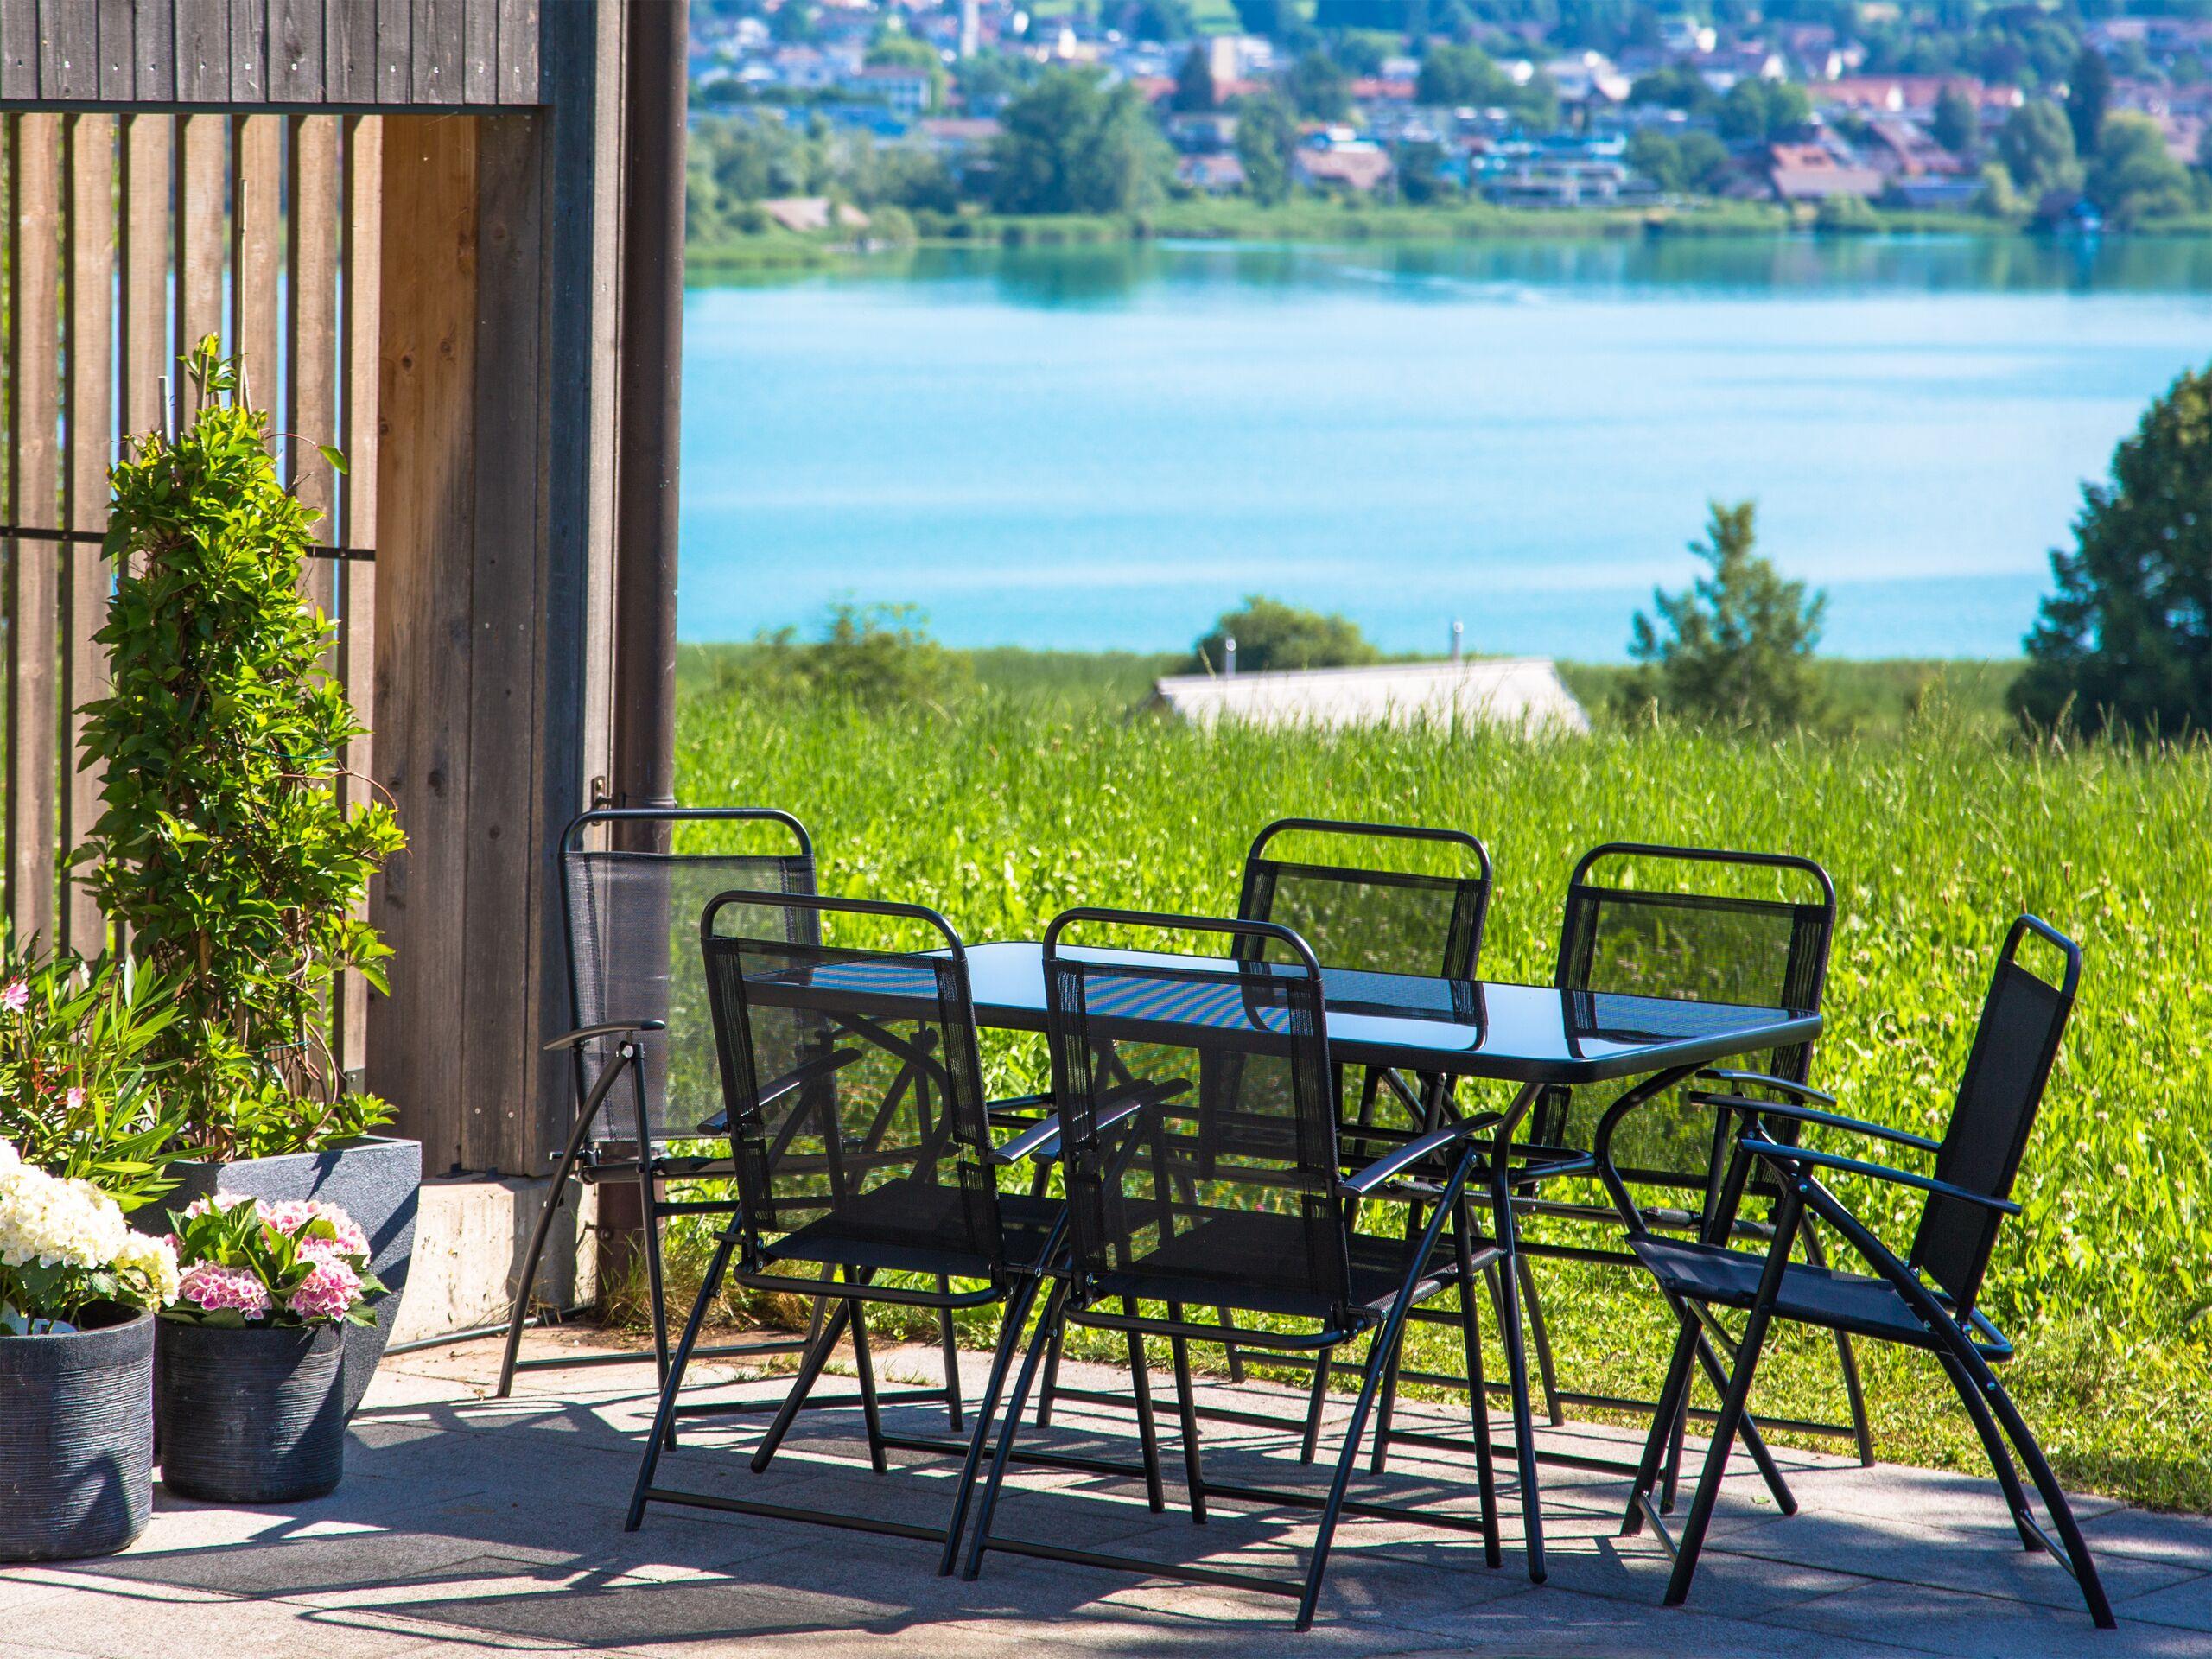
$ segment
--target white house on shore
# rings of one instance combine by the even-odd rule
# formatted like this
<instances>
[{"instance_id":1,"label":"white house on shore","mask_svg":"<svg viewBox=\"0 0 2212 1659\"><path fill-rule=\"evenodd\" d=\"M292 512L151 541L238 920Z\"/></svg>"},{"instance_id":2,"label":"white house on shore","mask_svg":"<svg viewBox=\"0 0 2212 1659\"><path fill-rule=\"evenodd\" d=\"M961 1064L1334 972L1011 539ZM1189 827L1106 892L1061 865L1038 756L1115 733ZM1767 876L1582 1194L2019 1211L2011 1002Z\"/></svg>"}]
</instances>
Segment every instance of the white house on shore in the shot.
<instances>
[{"instance_id":1,"label":"white house on shore","mask_svg":"<svg viewBox=\"0 0 2212 1659\"><path fill-rule=\"evenodd\" d=\"M1563 683L1551 659L1532 658L1409 663L1361 667L1165 677L1155 682L1154 702L1183 718L1208 728L1224 718L1271 727L1439 724L1478 724L1586 734L1590 728L1586 712Z\"/></svg>"}]
</instances>

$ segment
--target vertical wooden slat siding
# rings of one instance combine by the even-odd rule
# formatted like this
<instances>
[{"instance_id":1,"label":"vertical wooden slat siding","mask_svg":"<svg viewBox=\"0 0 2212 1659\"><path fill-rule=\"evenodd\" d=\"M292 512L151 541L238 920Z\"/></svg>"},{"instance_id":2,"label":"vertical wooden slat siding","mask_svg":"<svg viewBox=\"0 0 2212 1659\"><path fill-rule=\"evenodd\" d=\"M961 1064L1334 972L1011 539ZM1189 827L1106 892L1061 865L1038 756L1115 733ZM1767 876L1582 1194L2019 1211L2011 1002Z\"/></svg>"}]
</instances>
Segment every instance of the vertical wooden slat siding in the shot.
<instances>
[{"instance_id":1,"label":"vertical wooden slat siding","mask_svg":"<svg viewBox=\"0 0 2212 1659\"><path fill-rule=\"evenodd\" d=\"M0 0L0 99L29 99L37 97L39 75L39 35L35 0Z\"/></svg>"},{"instance_id":2,"label":"vertical wooden slat siding","mask_svg":"<svg viewBox=\"0 0 2212 1659\"><path fill-rule=\"evenodd\" d=\"M50 98L56 95L61 79L62 29L55 0L39 0L36 45L35 50L37 79L41 98Z\"/></svg>"},{"instance_id":3,"label":"vertical wooden slat siding","mask_svg":"<svg viewBox=\"0 0 2212 1659\"><path fill-rule=\"evenodd\" d=\"M231 86L230 0L175 0L175 19L176 99L184 103L220 105L228 102Z\"/></svg>"},{"instance_id":4,"label":"vertical wooden slat siding","mask_svg":"<svg viewBox=\"0 0 2212 1659\"><path fill-rule=\"evenodd\" d=\"M84 113L70 118L70 211L67 250L68 400L67 528L80 531L104 532L109 498L107 468L112 454L116 233L117 121L111 113ZM101 773L76 766L86 703L107 694L107 652L92 639L105 623L112 568L97 544L78 543L66 549L63 696L66 708L62 845L69 849L83 843L99 817ZM63 943L88 956L101 949L105 931L98 905L79 881L68 881L62 903Z\"/></svg>"},{"instance_id":5,"label":"vertical wooden slat siding","mask_svg":"<svg viewBox=\"0 0 2212 1659\"><path fill-rule=\"evenodd\" d=\"M136 6L133 0L96 0L98 13L99 58L99 96L105 100L124 103L134 98L136 87Z\"/></svg>"},{"instance_id":6,"label":"vertical wooden slat siding","mask_svg":"<svg viewBox=\"0 0 2212 1659\"><path fill-rule=\"evenodd\" d=\"M276 414L280 385L279 337L280 263L283 256L282 182L287 123L284 117L265 114L233 118L232 162L230 349L241 358L251 401Z\"/></svg>"},{"instance_id":7,"label":"vertical wooden slat siding","mask_svg":"<svg viewBox=\"0 0 2212 1659\"><path fill-rule=\"evenodd\" d=\"M536 103L539 98L538 39L539 34L538 0L490 0L497 13L497 100L507 104Z\"/></svg>"},{"instance_id":8,"label":"vertical wooden slat siding","mask_svg":"<svg viewBox=\"0 0 2212 1659\"><path fill-rule=\"evenodd\" d=\"M496 105L499 97L498 35L499 16L495 0L465 0L461 28L462 73L459 93L460 100L473 105Z\"/></svg>"},{"instance_id":9,"label":"vertical wooden slat siding","mask_svg":"<svg viewBox=\"0 0 2212 1659\"><path fill-rule=\"evenodd\" d=\"M539 963L517 944L532 938L534 910L546 900L534 830L533 787L539 768L543 721L538 697L544 470L541 461L543 183L537 124L526 116L478 118L478 279L474 488L469 766L466 778L466 907L461 932L467 998L463 1039L464 1166L521 1170L552 1143L551 1103L535 1086L535 1006Z\"/></svg>"},{"instance_id":10,"label":"vertical wooden slat siding","mask_svg":"<svg viewBox=\"0 0 2212 1659\"><path fill-rule=\"evenodd\" d=\"M228 156L228 118L208 112L179 118L181 155L177 197L176 257L179 269L175 284L178 310L175 344L179 358L189 357L205 336L223 334L223 277L227 245L225 204ZM181 416L190 409L191 389L181 367L173 365L168 372L172 375L173 406Z\"/></svg>"},{"instance_id":11,"label":"vertical wooden slat siding","mask_svg":"<svg viewBox=\"0 0 2212 1659\"><path fill-rule=\"evenodd\" d=\"M370 1005L369 1086L395 1103L400 1132L423 1138L427 1173L465 1166L466 1122L485 1103L452 1099L462 1065L460 1013L467 1005L461 916L465 913L470 676L469 582L448 561L472 543L474 456L470 431L476 365L475 132L467 118L388 117L385 128L377 646L378 775L396 802L410 846L386 863L373 916L406 968L393 979L393 995ZM449 1044L425 1041L429 1033L452 1033Z\"/></svg>"},{"instance_id":12,"label":"vertical wooden slat siding","mask_svg":"<svg viewBox=\"0 0 2212 1659\"><path fill-rule=\"evenodd\" d=\"M412 0L375 0L376 21L376 100L382 104L404 105L411 101L412 80L411 66Z\"/></svg>"},{"instance_id":13,"label":"vertical wooden slat siding","mask_svg":"<svg viewBox=\"0 0 2212 1659\"><path fill-rule=\"evenodd\" d=\"M378 94L376 14L378 0L325 0L325 75L327 100L334 103L373 103Z\"/></svg>"},{"instance_id":14,"label":"vertical wooden slat siding","mask_svg":"<svg viewBox=\"0 0 2212 1659\"><path fill-rule=\"evenodd\" d=\"M160 0L143 0L134 7L132 23L136 80L135 97L142 103L172 102L178 95L178 60L175 11Z\"/></svg>"},{"instance_id":15,"label":"vertical wooden slat siding","mask_svg":"<svg viewBox=\"0 0 2212 1659\"><path fill-rule=\"evenodd\" d=\"M324 514L320 537L327 541L338 539L332 472L315 446L340 442L337 414L338 265L341 243L340 120L337 116L291 117L293 145L288 248L291 301L288 319L289 397L280 425L290 435L285 458L286 476L300 499ZM310 561L303 575L304 599L330 617L337 614L336 566L329 561Z\"/></svg>"},{"instance_id":16,"label":"vertical wooden slat siding","mask_svg":"<svg viewBox=\"0 0 2212 1659\"><path fill-rule=\"evenodd\" d=\"M16 936L51 945L57 937L57 784L60 762L57 642L59 608L57 546L54 543L23 540L12 544L8 575L7 863L9 911ZM19 518L35 525L55 525L60 505L57 446L61 116L41 113L14 118L10 162L13 257L10 262L10 508Z\"/></svg>"},{"instance_id":17,"label":"vertical wooden slat siding","mask_svg":"<svg viewBox=\"0 0 2212 1659\"><path fill-rule=\"evenodd\" d=\"M54 72L51 77L42 76L42 90L48 96L72 101L89 101L99 97L100 57L99 36L99 10L96 0L41 0L41 20L52 46Z\"/></svg>"},{"instance_id":18,"label":"vertical wooden slat siding","mask_svg":"<svg viewBox=\"0 0 2212 1659\"><path fill-rule=\"evenodd\" d=\"M167 115L143 113L130 117L124 143L123 307L121 398L124 435L130 438L153 430L162 424L162 379L174 372L169 332L169 285L172 265L172 164L175 123Z\"/></svg>"},{"instance_id":19,"label":"vertical wooden slat siding","mask_svg":"<svg viewBox=\"0 0 2212 1659\"><path fill-rule=\"evenodd\" d=\"M271 0L268 41L268 95L272 102L317 103L325 98L325 0Z\"/></svg>"},{"instance_id":20,"label":"vertical wooden slat siding","mask_svg":"<svg viewBox=\"0 0 2212 1659\"><path fill-rule=\"evenodd\" d=\"M461 0L410 0L408 97L416 105L445 105L461 102L464 80L462 70L464 43Z\"/></svg>"},{"instance_id":21,"label":"vertical wooden slat siding","mask_svg":"<svg viewBox=\"0 0 2212 1659\"><path fill-rule=\"evenodd\" d=\"M347 545L374 547L378 539L379 343L382 241L382 118L353 117L345 120L341 297L345 310L339 389L339 443L350 464L340 487L340 527ZM371 799L378 774L374 734L379 721L375 664L378 592L376 567L357 562L342 567L338 668L360 722L371 734L347 746L340 795L349 805ZM368 1042L368 988L358 976L347 976L334 1010L340 1063L349 1070L365 1065ZM378 902L381 882L373 884L367 913Z\"/></svg>"},{"instance_id":22,"label":"vertical wooden slat siding","mask_svg":"<svg viewBox=\"0 0 2212 1659\"><path fill-rule=\"evenodd\" d=\"M229 63L230 67L229 101L235 105L257 104L266 100L269 0L231 0Z\"/></svg>"}]
</instances>

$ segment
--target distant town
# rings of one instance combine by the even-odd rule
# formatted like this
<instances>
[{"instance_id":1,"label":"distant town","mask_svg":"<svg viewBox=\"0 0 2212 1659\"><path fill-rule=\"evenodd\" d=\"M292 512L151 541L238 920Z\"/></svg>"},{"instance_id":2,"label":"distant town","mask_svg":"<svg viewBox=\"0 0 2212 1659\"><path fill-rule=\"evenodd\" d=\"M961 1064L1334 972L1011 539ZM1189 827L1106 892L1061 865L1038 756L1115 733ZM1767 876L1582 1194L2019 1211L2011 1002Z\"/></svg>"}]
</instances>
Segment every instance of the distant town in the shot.
<instances>
[{"instance_id":1,"label":"distant town","mask_svg":"<svg viewBox=\"0 0 2212 1659\"><path fill-rule=\"evenodd\" d=\"M1141 215L1211 206L1218 222L1263 231L1322 207L1694 217L1853 229L1911 222L2063 230L2212 228L2212 15L2080 15L2069 5L1782 0L1768 13L1738 0L1707 15L1606 0L1141 0L1031 10L1001 0L880 4L873 0L693 0L691 229L696 246L778 236L859 244L995 233L1025 218Z\"/></svg>"}]
</instances>

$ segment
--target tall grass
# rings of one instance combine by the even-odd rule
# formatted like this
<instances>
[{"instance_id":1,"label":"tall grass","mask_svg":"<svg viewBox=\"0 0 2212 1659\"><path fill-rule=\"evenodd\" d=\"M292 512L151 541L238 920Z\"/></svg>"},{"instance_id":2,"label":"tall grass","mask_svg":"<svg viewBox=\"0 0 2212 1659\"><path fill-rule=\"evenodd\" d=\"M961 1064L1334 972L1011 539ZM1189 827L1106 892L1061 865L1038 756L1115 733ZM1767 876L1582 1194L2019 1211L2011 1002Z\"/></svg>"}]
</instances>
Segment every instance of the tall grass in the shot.
<instances>
[{"instance_id":1,"label":"tall grass","mask_svg":"<svg viewBox=\"0 0 2212 1659\"><path fill-rule=\"evenodd\" d=\"M2146 753L2102 746L2031 749L1935 695L1895 731L1754 741L1663 727L1541 741L1478 731L1200 732L1120 708L985 690L946 712L766 704L702 686L679 710L679 787L689 804L769 803L795 810L816 833L828 891L924 901L943 910L970 940L1036 937L1060 908L1084 902L1223 912L1235 906L1241 858L1254 831L1279 815L1332 816L1464 826L1489 843L1499 878L1480 966L1486 977L1541 982L1549 971L1564 882L1580 850L1611 837L1792 850L1818 858L1836 878L1841 916L1815 1077L1859 1115L1940 1133L1999 940L2015 912L2033 910L2082 943L2082 994L2018 1185L2024 1213L2007 1227L1983 1306L2024 1344L2018 1385L2070 1478L2152 1501L2212 1506L2212 747ZM1622 1277L1561 1272L1554 1288L1568 1374L1612 1385L1656 1371L1662 1337L1649 1294ZM1876 1359L1871 1371L1885 1454L1973 1465L1978 1454L1933 1368L1910 1357ZM1833 1365L1802 1344L1761 1393L1834 1414ZM1034 1086L1041 1060L1034 1045L1007 1038L991 1046L994 1088ZM1867 1186L1850 1192L1901 1246L1916 1207L1898 1191Z\"/></svg>"}]
</instances>

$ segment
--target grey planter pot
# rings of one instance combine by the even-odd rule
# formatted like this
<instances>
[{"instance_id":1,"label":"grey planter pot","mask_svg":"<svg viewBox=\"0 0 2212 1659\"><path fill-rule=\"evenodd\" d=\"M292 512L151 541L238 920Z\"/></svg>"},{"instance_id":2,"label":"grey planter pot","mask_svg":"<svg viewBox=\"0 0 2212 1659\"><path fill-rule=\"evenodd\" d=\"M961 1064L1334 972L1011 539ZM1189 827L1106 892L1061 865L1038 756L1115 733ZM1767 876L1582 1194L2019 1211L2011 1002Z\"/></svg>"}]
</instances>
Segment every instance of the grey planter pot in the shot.
<instances>
[{"instance_id":1,"label":"grey planter pot","mask_svg":"<svg viewBox=\"0 0 2212 1659\"><path fill-rule=\"evenodd\" d=\"M251 1197L270 1201L315 1199L341 1207L363 1228L371 1243L372 1268L388 1293L372 1306L378 1318L374 1326L346 1326L343 1408L349 1417L370 1384L399 1311L414 1240L421 1174L421 1144L408 1139L365 1137L344 1146L321 1151L219 1164L194 1162L171 1165L169 1173L181 1182L172 1193L135 1213L134 1219L146 1230L167 1232L167 1213L204 1196Z\"/></svg>"},{"instance_id":2,"label":"grey planter pot","mask_svg":"<svg viewBox=\"0 0 2212 1659\"><path fill-rule=\"evenodd\" d=\"M168 1491L189 1498L233 1503L283 1503L322 1496L335 1488L342 1474L346 1421L343 1395L346 1326L226 1329L163 1319L155 1370L155 1404L162 1427L162 1481Z\"/></svg>"},{"instance_id":3,"label":"grey planter pot","mask_svg":"<svg viewBox=\"0 0 2212 1659\"><path fill-rule=\"evenodd\" d=\"M113 1553L131 1542L145 1527L150 1511L154 1317L117 1308L107 1310L108 1322L73 1334L0 1338L0 1561L60 1560Z\"/></svg>"}]
</instances>

